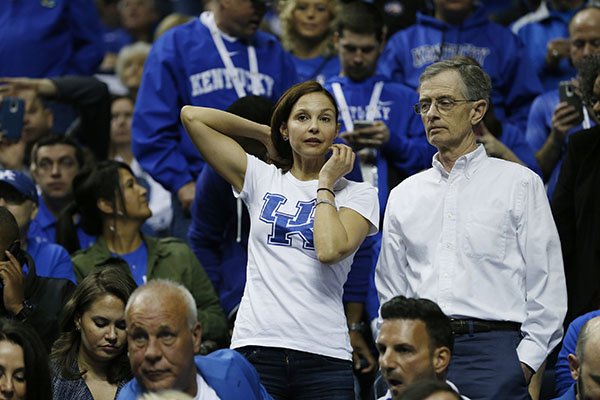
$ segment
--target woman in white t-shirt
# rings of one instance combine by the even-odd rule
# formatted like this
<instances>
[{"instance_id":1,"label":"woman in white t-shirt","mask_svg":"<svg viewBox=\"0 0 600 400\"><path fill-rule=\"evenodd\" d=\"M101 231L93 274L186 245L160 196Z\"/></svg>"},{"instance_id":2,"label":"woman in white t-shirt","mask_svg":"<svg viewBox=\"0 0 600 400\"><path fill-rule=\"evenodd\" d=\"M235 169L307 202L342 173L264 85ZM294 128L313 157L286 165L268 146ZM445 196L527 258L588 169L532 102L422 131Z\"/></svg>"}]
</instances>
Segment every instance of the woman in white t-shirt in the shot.
<instances>
[{"instance_id":1,"label":"woman in white t-shirt","mask_svg":"<svg viewBox=\"0 0 600 400\"><path fill-rule=\"evenodd\" d=\"M275 107L270 128L215 109L187 106L181 112L182 121L204 160L232 185L236 196L241 197L248 207L251 221L248 250L247 281L234 329L231 347L243 353L259 372L263 384L275 399L353 399L352 356L342 301L343 288L354 254L366 236L377 232L379 211L376 190L370 184L353 182L342 178L352 169L355 155L349 146L333 143L338 132L336 103L332 96L316 82L310 81L293 86L284 94ZM258 140L265 145L275 165L266 163L246 153L230 136L239 136Z\"/></svg>"}]
</instances>

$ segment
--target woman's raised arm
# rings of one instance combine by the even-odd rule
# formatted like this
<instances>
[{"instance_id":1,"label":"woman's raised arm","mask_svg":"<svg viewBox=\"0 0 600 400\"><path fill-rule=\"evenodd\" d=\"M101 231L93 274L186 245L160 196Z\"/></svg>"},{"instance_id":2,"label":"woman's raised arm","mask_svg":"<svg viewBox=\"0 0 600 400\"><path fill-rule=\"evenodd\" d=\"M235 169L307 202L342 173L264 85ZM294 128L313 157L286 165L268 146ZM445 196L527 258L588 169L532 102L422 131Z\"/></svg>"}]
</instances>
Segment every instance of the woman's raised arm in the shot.
<instances>
[{"instance_id":1,"label":"woman's raised arm","mask_svg":"<svg viewBox=\"0 0 600 400\"><path fill-rule=\"evenodd\" d=\"M266 125L259 124L224 111L210 108L190 106L184 106L181 111L181 120L186 130L205 161L238 191L242 191L247 163L246 155L242 147L230 137L236 136L251 138L259 141L265 145L267 149L271 150L270 128Z\"/></svg>"}]
</instances>

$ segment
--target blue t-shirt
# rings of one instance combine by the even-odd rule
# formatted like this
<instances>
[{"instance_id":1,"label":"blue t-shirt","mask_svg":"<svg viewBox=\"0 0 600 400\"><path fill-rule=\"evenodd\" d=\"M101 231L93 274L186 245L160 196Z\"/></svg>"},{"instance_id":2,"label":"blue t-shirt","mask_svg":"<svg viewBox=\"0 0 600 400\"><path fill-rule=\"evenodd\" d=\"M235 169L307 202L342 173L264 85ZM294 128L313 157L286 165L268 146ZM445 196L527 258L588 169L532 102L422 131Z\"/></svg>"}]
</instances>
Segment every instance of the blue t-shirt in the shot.
<instances>
[{"instance_id":1,"label":"blue t-shirt","mask_svg":"<svg viewBox=\"0 0 600 400\"><path fill-rule=\"evenodd\" d=\"M128 264L133 277L137 285L140 286L146 283L147 263L147 257L148 255L147 248L144 242L137 248L137 249L130 253L120 255L114 254L117 257L119 257L126 261Z\"/></svg>"}]
</instances>

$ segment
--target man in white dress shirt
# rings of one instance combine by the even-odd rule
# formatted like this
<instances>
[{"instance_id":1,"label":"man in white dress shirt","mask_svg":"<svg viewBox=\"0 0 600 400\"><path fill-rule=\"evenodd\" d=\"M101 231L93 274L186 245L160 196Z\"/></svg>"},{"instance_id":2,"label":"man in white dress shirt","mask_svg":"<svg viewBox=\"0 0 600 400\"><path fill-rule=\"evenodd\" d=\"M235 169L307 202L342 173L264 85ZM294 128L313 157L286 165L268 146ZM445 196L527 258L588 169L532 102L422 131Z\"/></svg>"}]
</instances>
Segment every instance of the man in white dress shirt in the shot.
<instances>
[{"instance_id":1,"label":"man in white dress shirt","mask_svg":"<svg viewBox=\"0 0 600 400\"><path fill-rule=\"evenodd\" d=\"M384 221L382 245L376 273L376 284L381 304L399 294L409 297L425 297L434 300L450 318L455 336L455 348L447 377L461 389L461 393L473 399L528 399L527 383L562 337L562 323L566 310L566 292L560 244L542 181L536 174L521 165L487 156L484 147L478 143L474 128L480 123L487 109L491 87L490 79L482 69L463 57L439 62L428 67L420 77L419 98L415 111L421 115L428 140L438 151L433 159L433 168L412 176L393 189L390 195Z\"/></svg>"}]
</instances>

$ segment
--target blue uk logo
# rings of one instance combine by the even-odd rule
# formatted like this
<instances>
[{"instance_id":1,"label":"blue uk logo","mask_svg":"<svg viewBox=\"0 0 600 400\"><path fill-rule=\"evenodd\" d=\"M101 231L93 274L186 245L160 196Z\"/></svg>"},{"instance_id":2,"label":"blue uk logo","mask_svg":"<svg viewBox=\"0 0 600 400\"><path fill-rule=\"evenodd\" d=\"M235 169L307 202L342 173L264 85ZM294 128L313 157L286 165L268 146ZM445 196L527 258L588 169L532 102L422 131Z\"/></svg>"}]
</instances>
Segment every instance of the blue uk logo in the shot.
<instances>
[{"instance_id":1,"label":"blue uk logo","mask_svg":"<svg viewBox=\"0 0 600 400\"><path fill-rule=\"evenodd\" d=\"M305 249L314 250L313 233L313 227L314 217L313 212L316 201L316 199L309 201L298 201L296 204L296 214L292 215L279 211L280 207L287 202L287 198L278 194L266 193L263 199L264 203L260 215L260 220L271 225L271 233L267 236L268 244L283 246L291 246L293 236L299 237L303 242L302 247Z\"/></svg>"}]
</instances>

